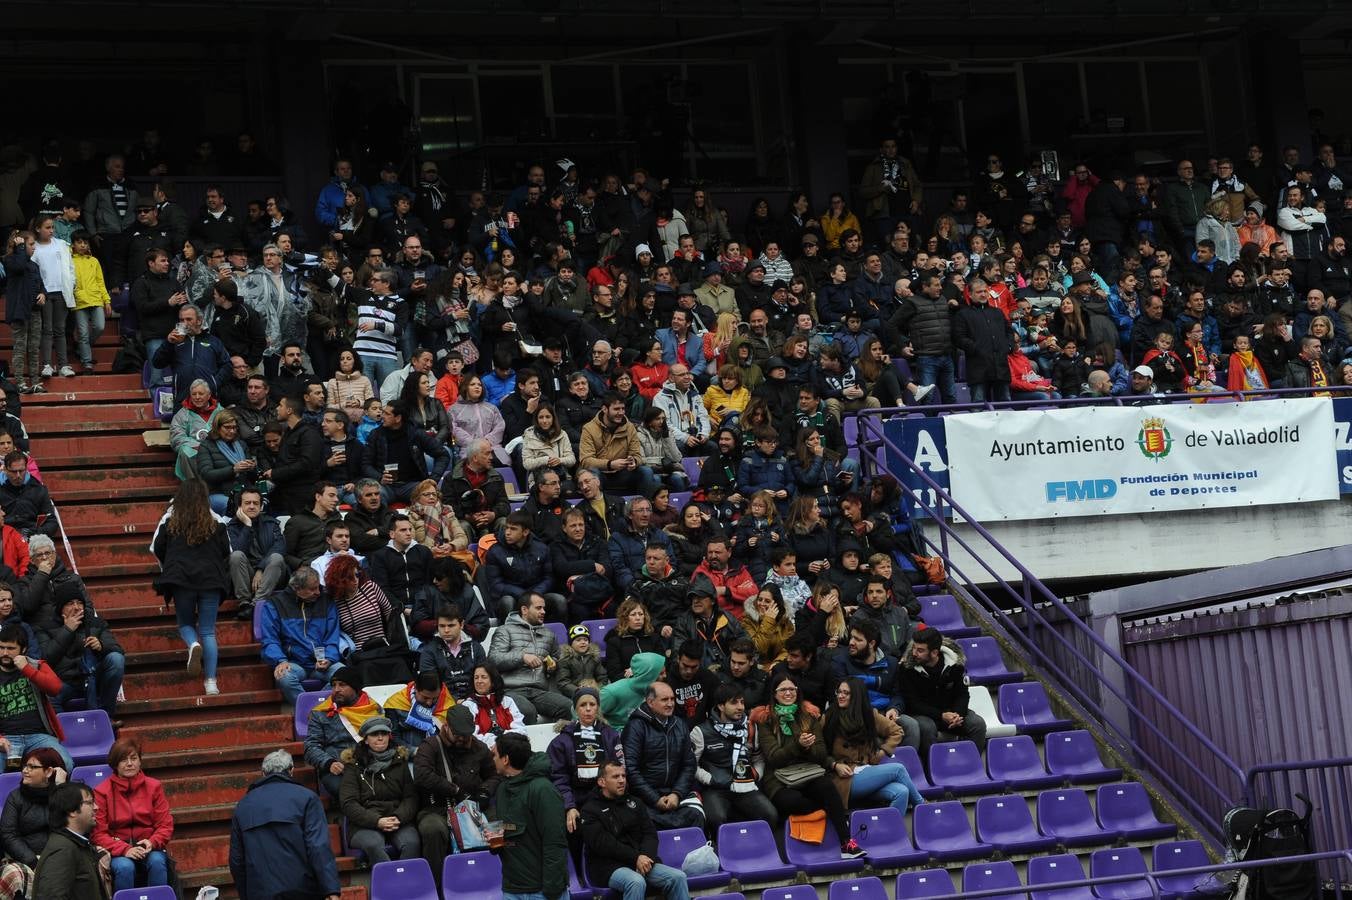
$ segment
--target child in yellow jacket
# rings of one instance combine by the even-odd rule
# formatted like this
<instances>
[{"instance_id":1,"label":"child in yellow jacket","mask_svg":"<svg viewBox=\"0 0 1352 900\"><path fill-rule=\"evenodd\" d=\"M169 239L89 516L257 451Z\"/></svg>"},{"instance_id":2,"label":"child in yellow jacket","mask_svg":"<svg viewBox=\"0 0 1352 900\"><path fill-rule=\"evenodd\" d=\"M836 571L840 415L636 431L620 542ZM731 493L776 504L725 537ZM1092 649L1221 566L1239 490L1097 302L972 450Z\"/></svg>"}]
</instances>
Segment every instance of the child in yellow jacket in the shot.
<instances>
[{"instance_id":1,"label":"child in yellow jacket","mask_svg":"<svg viewBox=\"0 0 1352 900\"><path fill-rule=\"evenodd\" d=\"M100 262L91 254L89 234L84 231L77 231L72 236L72 257L75 273L74 307L78 333L78 351L82 364L82 375L94 375L94 368L92 348L104 331L106 318L112 311L110 297L105 285Z\"/></svg>"}]
</instances>

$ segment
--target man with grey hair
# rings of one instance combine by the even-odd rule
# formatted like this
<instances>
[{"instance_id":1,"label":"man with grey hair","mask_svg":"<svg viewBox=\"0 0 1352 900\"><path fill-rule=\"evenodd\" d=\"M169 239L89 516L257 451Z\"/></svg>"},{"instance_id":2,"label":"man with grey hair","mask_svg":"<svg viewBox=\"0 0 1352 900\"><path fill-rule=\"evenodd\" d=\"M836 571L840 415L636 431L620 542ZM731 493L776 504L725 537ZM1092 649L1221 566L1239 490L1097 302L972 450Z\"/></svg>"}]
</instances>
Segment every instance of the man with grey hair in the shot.
<instances>
[{"instance_id":1,"label":"man with grey hair","mask_svg":"<svg viewBox=\"0 0 1352 900\"><path fill-rule=\"evenodd\" d=\"M457 515L466 525L472 540L495 531L505 526L506 516L511 512L509 499L502 476L493 466L494 461L492 443L479 438L462 450L464 455L456 462L443 486L442 494L444 499L451 504Z\"/></svg>"},{"instance_id":2,"label":"man with grey hair","mask_svg":"<svg viewBox=\"0 0 1352 900\"><path fill-rule=\"evenodd\" d=\"M712 431L710 419L701 394L694 385L694 378L688 365L678 362L670 366L668 380L653 399L653 405L665 414L667 426L683 456L707 456L713 448L708 439Z\"/></svg>"},{"instance_id":3,"label":"man with grey hair","mask_svg":"<svg viewBox=\"0 0 1352 900\"><path fill-rule=\"evenodd\" d=\"M301 692L303 679L317 679L325 683L339 666L339 625L336 605L321 590L318 575L310 566L301 566L291 577L286 587L270 596L261 616L261 656L273 669L274 680L287 703L294 705Z\"/></svg>"},{"instance_id":4,"label":"man with grey hair","mask_svg":"<svg viewBox=\"0 0 1352 900\"><path fill-rule=\"evenodd\" d=\"M340 899L341 890L336 862L331 850L327 822L320 800L314 792L298 784L293 778L294 762L288 751L279 749L269 753L262 762L262 778L254 782L235 807L231 828L229 864L234 883L241 897L308 898Z\"/></svg>"},{"instance_id":5,"label":"man with grey hair","mask_svg":"<svg viewBox=\"0 0 1352 900\"><path fill-rule=\"evenodd\" d=\"M199 380L205 383L214 395L220 385L232 377L230 354L220 339L211 334L203 332L203 319L198 307L186 302L178 308L178 323L168 334L165 342L159 345L151 359L152 367L172 373L176 406L181 405L193 383Z\"/></svg>"}]
</instances>

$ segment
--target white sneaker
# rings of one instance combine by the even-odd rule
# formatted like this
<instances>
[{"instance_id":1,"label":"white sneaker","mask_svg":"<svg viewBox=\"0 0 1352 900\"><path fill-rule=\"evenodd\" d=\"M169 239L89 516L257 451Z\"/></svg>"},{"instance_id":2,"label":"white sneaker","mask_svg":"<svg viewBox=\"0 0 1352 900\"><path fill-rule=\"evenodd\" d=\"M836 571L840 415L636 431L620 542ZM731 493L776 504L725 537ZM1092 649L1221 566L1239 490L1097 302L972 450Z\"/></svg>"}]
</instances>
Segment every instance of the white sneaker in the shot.
<instances>
[{"instance_id":1,"label":"white sneaker","mask_svg":"<svg viewBox=\"0 0 1352 900\"><path fill-rule=\"evenodd\" d=\"M201 673L203 651L200 642L195 642L190 646L187 664L187 671L190 676L195 676Z\"/></svg>"},{"instance_id":2,"label":"white sneaker","mask_svg":"<svg viewBox=\"0 0 1352 900\"><path fill-rule=\"evenodd\" d=\"M75 371L71 366L67 365L61 367L58 374L62 377L75 377Z\"/></svg>"},{"instance_id":3,"label":"white sneaker","mask_svg":"<svg viewBox=\"0 0 1352 900\"><path fill-rule=\"evenodd\" d=\"M44 365L41 371L41 376L45 378L53 377L54 371L51 365Z\"/></svg>"},{"instance_id":4,"label":"white sneaker","mask_svg":"<svg viewBox=\"0 0 1352 900\"><path fill-rule=\"evenodd\" d=\"M913 396L915 401L918 403L922 402L934 391L935 387L934 385L922 385L917 387L917 389Z\"/></svg>"},{"instance_id":5,"label":"white sneaker","mask_svg":"<svg viewBox=\"0 0 1352 900\"><path fill-rule=\"evenodd\" d=\"M204 681L204 693L207 695L219 695L220 693L216 678L206 678Z\"/></svg>"}]
</instances>

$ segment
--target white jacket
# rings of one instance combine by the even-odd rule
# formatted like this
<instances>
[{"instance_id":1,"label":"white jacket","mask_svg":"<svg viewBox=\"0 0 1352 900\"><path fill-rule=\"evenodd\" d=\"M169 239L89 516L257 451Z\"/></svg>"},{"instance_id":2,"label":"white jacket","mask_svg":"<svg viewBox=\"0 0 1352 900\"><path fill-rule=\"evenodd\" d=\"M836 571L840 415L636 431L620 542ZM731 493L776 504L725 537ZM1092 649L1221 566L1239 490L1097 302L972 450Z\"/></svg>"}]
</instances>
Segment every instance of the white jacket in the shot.
<instances>
[{"instance_id":1,"label":"white jacket","mask_svg":"<svg viewBox=\"0 0 1352 900\"><path fill-rule=\"evenodd\" d=\"M682 444L684 435L694 434L704 439L708 438L712 431L711 423L700 393L692 384L689 390L683 393L669 380L653 399L653 405L662 410L666 416L668 428L674 437L679 434L678 445Z\"/></svg>"}]
</instances>

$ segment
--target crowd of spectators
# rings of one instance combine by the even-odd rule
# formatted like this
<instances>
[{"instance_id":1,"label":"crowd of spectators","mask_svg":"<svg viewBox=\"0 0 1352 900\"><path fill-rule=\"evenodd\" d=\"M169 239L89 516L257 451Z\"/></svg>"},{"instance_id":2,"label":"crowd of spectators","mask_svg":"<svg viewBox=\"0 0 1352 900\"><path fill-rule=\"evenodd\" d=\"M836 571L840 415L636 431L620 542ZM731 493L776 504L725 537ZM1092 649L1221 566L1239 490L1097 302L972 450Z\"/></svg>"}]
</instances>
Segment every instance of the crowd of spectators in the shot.
<instances>
[{"instance_id":1,"label":"crowd of spectators","mask_svg":"<svg viewBox=\"0 0 1352 900\"><path fill-rule=\"evenodd\" d=\"M823 808L842 836L849 806L920 802L903 767L877 764L898 746L985 737L985 723L969 709L960 652L917 618L915 542L893 477L863 472L845 440L846 418L859 410L957 400L960 379L974 400L1127 395L1350 383L1352 182L1326 145L1308 166L1291 147L1274 164L1253 144L1243 159L1178 160L1176 181L1074 164L1061 184L1038 168L1016 173L993 153L975 182L929 210L919 174L887 138L853 192L831 193L823 210L798 191L780 216L762 199L738 222L701 186L681 205L665 179L534 167L510 195L454 194L430 160L407 188L391 165L368 187L344 158L314 202L312 235L282 195L249 200L240 212L214 184L194 214L161 165L134 181L118 154L84 193L68 185L58 149L49 148L31 223L6 239L6 317L15 334L10 403L67 376L67 320L84 373L95 372L92 348L113 310L124 339L118 361L173 398L169 430L181 485L153 540L193 677L218 694L216 617L229 598L262 635L263 659L289 704L319 685L331 692L310 715L305 754L369 860L426 855L439 879L443 855L469 847L457 821L491 807L540 859L504 868L505 891L556 895L556 845L581 849L608 884L638 897L647 883L679 897L681 878L653 862L652 829L781 818ZM75 696L114 713L123 664L121 647L54 552L52 510L16 410L5 418L4 567L0 571L0 683L10 755L61 746L53 712ZM530 755L524 730L539 721L560 723L547 755ZM522 816L541 779L558 795L557 814ZM585 623L611 619L602 654ZM404 684L390 696L368 696L367 684ZM290 778L277 759L264 780Z\"/></svg>"}]
</instances>

